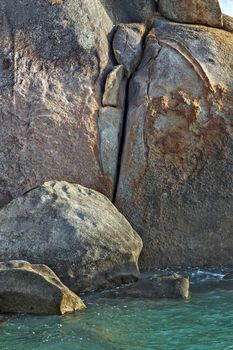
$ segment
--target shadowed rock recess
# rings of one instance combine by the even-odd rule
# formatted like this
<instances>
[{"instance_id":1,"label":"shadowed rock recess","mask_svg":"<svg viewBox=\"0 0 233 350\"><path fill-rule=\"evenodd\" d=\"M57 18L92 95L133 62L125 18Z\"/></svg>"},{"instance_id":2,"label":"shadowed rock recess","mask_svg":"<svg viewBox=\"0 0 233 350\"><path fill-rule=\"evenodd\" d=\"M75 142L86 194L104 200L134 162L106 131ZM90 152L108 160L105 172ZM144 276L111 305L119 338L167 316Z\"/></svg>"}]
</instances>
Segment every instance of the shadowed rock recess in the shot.
<instances>
[{"instance_id":1,"label":"shadowed rock recess","mask_svg":"<svg viewBox=\"0 0 233 350\"><path fill-rule=\"evenodd\" d=\"M143 269L171 266L233 265L233 199L232 139L233 95L233 18L222 14L217 0L180 1L124 0L0 0L0 116L1 120L0 141L0 207L29 190L49 180L67 181L94 189L107 196L127 218L145 242L140 263ZM11 258L1 251L0 258Z\"/></svg>"}]
</instances>

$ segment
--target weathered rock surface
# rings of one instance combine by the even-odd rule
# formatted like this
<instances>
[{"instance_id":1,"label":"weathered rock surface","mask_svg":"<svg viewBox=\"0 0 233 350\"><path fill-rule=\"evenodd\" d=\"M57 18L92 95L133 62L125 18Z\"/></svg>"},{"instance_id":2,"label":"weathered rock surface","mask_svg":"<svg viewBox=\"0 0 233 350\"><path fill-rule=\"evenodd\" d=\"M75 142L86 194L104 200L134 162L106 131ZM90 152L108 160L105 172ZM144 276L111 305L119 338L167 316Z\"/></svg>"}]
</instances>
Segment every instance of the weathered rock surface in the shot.
<instances>
[{"instance_id":1,"label":"weathered rock surface","mask_svg":"<svg viewBox=\"0 0 233 350\"><path fill-rule=\"evenodd\" d=\"M142 237L144 244L140 266L147 268L158 266L192 266L233 265L233 237L232 233L233 221L233 195L232 191L233 181L232 129L233 93L233 35L220 29L173 23L158 17L155 21L154 28L156 35L151 32L141 65L130 81L126 137L116 201L116 205Z\"/></svg>"},{"instance_id":2,"label":"weathered rock surface","mask_svg":"<svg viewBox=\"0 0 233 350\"><path fill-rule=\"evenodd\" d=\"M147 298L151 299L162 298L182 298L187 299L189 296L189 279L188 277L176 274L172 274L174 275L160 277L155 275L150 277L144 278L139 279L137 282L119 289L118 294L119 296L141 298Z\"/></svg>"},{"instance_id":3,"label":"weathered rock surface","mask_svg":"<svg viewBox=\"0 0 233 350\"><path fill-rule=\"evenodd\" d=\"M121 65L124 67L126 76L129 77L133 73L140 61L142 54L143 42L143 38L146 30L145 25L136 23L131 24L122 24L118 25L115 33L113 39L113 49L115 57L119 65Z\"/></svg>"},{"instance_id":4,"label":"weathered rock surface","mask_svg":"<svg viewBox=\"0 0 233 350\"><path fill-rule=\"evenodd\" d=\"M118 162L122 132L123 119L124 115L123 110L118 108L110 107L105 107L100 109L99 114L98 122L100 134L100 151L102 163L103 170L103 174L107 176L111 176L115 185L116 181L116 178Z\"/></svg>"},{"instance_id":5,"label":"weathered rock surface","mask_svg":"<svg viewBox=\"0 0 233 350\"><path fill-rule=\"evenodd\" d=\"M225 15L223 15L223 27L225 30L230 32L233 33L233 17Z\"/></svg>"},{"instance_id":6,"label":"weathered rock surface","mask_svg":"<svg viewBox=\"0 0 233 350\"><path fill-rule=\"evenodd\" d=\"M110 70L113 66L108 53L108 36L113 26L102 4L97 0L71 0L62 2L43 0L23 0L19 1L11 0L1 0L0 5L0 119L1 123L0 140L0 207L15 197L46 180L55 179L60 179L82 184L89 187L94 188L111 197L113 189L113 183L112 179L103 175L101 169L101 162L98 148L99 142L99 136L97 124L98 110L101 105L102 95L102 86L106 76L105 70Z\"/></svg>"},{"instance_id":7,"label":"weathered rock surface","mask_svg":"<svg viewBox=\"0 0 233 350\"><path fill-rule=\"evenodd\" d=\"M8 263L0 262L0 313L14 313L18 312L38 314L64 314L70 312L85 310L85 305L79 297L68 289L58 278L51 269L44 265L33 265L25 261L9 261Z\"/></svg>"},{"instance_id":8,"label":"weathered rock surface","mask_svg":"<svg viewBox=\"0 0 233 350\"><path fill-rule=\"evenodd\" d=\"M222 27L223 23L222 15L220 6L218 0L159 0L159 11L161 15L172 21L184 23L203 24L215 27Z\"/></svg>"},{"instance_id":9,"label":"weathered rock surface","mask_svg":"<svg viewBox=\"0 0 233 350\"><path fill-rule=\"evenodd\" d=\"M125 91L125 84L123 79L124 77L124 67L121 65L118 66L114 67L114 69L110 72L108 76L105 84L105 88L102 102L104 107L105 106L109 106L119 108L123 107L124 101Z\"/></svg>"},{"instance_id":10,"label":"weathered rock surface","mask_svg":"<svg viewBox=\"0 0 233 350\"><path fill-rule=\"evenodd\" d=\"M47 265L56 273L63 283L76 292L109 287L136 280L138 276L138 267L137 262L142 246L142 241L127 221L118 211L106 197L94 191L78 185L73 185L66 182L59 182L51 181L14 200L0 211L0 260L22 259L35 263L42 263Z\"/></svg>"}]
</instances>

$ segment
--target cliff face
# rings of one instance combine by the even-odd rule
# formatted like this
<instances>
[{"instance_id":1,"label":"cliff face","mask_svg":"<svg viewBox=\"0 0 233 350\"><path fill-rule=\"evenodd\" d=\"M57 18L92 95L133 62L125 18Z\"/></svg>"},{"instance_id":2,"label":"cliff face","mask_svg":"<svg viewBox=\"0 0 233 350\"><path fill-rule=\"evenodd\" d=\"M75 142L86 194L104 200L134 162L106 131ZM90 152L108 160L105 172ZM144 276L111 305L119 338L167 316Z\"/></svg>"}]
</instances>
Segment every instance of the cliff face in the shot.
<instances>
[{"instance_id":1,"label":"cliff face","mask_svg":"<svg viewBox=\"0 0 233 350\"><path fill-rule=\"evenodd\" d=\"M81 0L57 1L40 0L36 1L30 0L2 0L0 4L0 72L1 76L0 89L1 146L0 159L0 205L48 179L65 179L71 182L81 183L89 187L95 188L110 196L112 191L111 179L104 176L101 169L98 150L99 138L97 124L97 118L101 100L101 86L105 75L104 72L113 66L108 54L108 41L107 36L112 28L112 23L101 4L96 0Z\"/></svg>"},{"instance_id":2,"label":"cliff face","mask_svg":"<svg viewBox=\"0 0 233 350\"><path fill-rule=\"evenodd\" d=\"M189 1L189 14L186 1L182 1L182 13L171 8L177 1L159 0L159 11L172 22L155 14L158 2L142 0L123 1L89 0L2 0L0 4L0 116L1 120L0 141L0 206L46 180L65 180L93 188L110 197L145 241L141 264L143 268L173 265L200 265L233 264L231 251L233 247L232 230L232 176L233 45L232 19L222 15L217 1ZM120 21L126 24L115 27Z\"/></svg>"},{"instance_id":3,"label":"cliff face","mask_svg":"<svg viewBox=\"0 0 233 350\"><path fill-rule=\"evenodd\" d=\"M116 203L143 238L144 248L141 265L145 267L178 265L189 266L224 264L233 264L232 251L233 244L232 231L232 187L233 181L232 162L233 72L232 68L233 46L233 35L222 30L201 26L172 23L158 17L155 21L152 30L147 37L143 60L131 79L129 89L129 100L126 136Z\"/></svg>"}]
</instances>

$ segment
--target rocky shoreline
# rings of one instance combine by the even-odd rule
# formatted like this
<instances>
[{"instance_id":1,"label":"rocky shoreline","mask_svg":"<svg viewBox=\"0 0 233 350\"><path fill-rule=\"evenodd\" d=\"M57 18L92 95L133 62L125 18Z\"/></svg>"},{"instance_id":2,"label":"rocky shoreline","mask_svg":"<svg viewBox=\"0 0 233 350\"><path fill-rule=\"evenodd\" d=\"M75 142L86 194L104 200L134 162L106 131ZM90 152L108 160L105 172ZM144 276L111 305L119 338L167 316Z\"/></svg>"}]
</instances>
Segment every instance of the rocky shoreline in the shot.
<instances>
[{"instance_id":1,"label":"rocky shoreline","mask_svg":"<svg viewBox=\"0 0 233 350\"><path fill-rule=\"evenodd\" d=\"M65 182L50 181L17 198L0 211L0 239L1 243L0 252L1 256L6 262L0 262L0 313L19 312L26 312L40 314L61 314L85 309L85 305L74 292L78 293L115 287L124 284L129 286L124 290L129 292L133 289L143 291L141 284L146 284L145 280L138 281L139 275L138 260L142 247L142 241L127 221L110 202L107 198L95 191L76 185ZM161 279L148 279L152 294L156 297L185 297L188 293L188 283L182 283L185 278L175 275Z\"/></svg>"},{"instance_id":2,"label":"rocky shoreline","mask_svg":"<svg viewBox=\"0 0 233 350\"><path fill-rule=\"evenodd\" d=\"M222 13L218 0L148 0L126 1L84 0L2 0L0 4L0 75L0 115L1 119L0 148L0 313L23 312L39 314L62 314L86 309L78 294L120 287L117 295L148 298L189 298L189 278L185 275L172 273L167 276L151 276L143 279L139 272L156 268L210 266L233 266L233 191L232 113L233 109L233 18ZM0 323L5 323L5 318L0 316Z\"/></svg>"}]
</instances>

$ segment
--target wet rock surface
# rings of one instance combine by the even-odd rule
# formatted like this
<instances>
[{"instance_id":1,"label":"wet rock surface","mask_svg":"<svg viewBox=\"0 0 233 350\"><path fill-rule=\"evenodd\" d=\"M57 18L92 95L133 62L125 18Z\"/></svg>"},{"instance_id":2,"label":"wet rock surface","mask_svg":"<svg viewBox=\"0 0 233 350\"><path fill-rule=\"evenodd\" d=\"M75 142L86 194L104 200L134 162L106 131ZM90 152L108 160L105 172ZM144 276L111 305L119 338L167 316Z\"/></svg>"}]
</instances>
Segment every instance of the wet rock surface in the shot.
<instances>
[{"instance_id":1,"label":"wet rock surface","mask_svg":"<svg viewBox=\"0 0 233 350\"><path fill-rule=\"evenodd\" d=\"M176 274L165 276L159 276L155 275L153 276L141 278L135 283L124 287L119 289L116 293L117 296L136 298L146 298L150 299L165 298L182 298L187 299L189 296L189 277Z\"/></svg>"},{"instance_id":2,"label":"wet rock surface","mask_svg":"<svg viewBox=\"0 0 233 350\"><path fill-rule=\"evenodd\" d=\"M14 200L0 211L0 260L22 259L38 264L46 264L56 273L63 283L76 292L92 290L111 287L137 280L138 276L138 258L142 248L142 242L140 238L127 221L105 196L92 190L65 182L59 182L51 181Z\"/></svg>"},{"instance_id":3,"label":"wet rock surface","mask_svg":"<svg viewBox=\"0 0 233 350\"><path fill-rule=\"evenodd\" d=\"M44 265L33 265L25 261L9 261L7 262L0 262L0 313L21 313L44 314L63 314L76 311L80 311L86 309L85 305L79 297L68 289L59 279L51 269ZM4 321L4 317L0 316L0 323Z\"/></svg>"}]
</instances>

